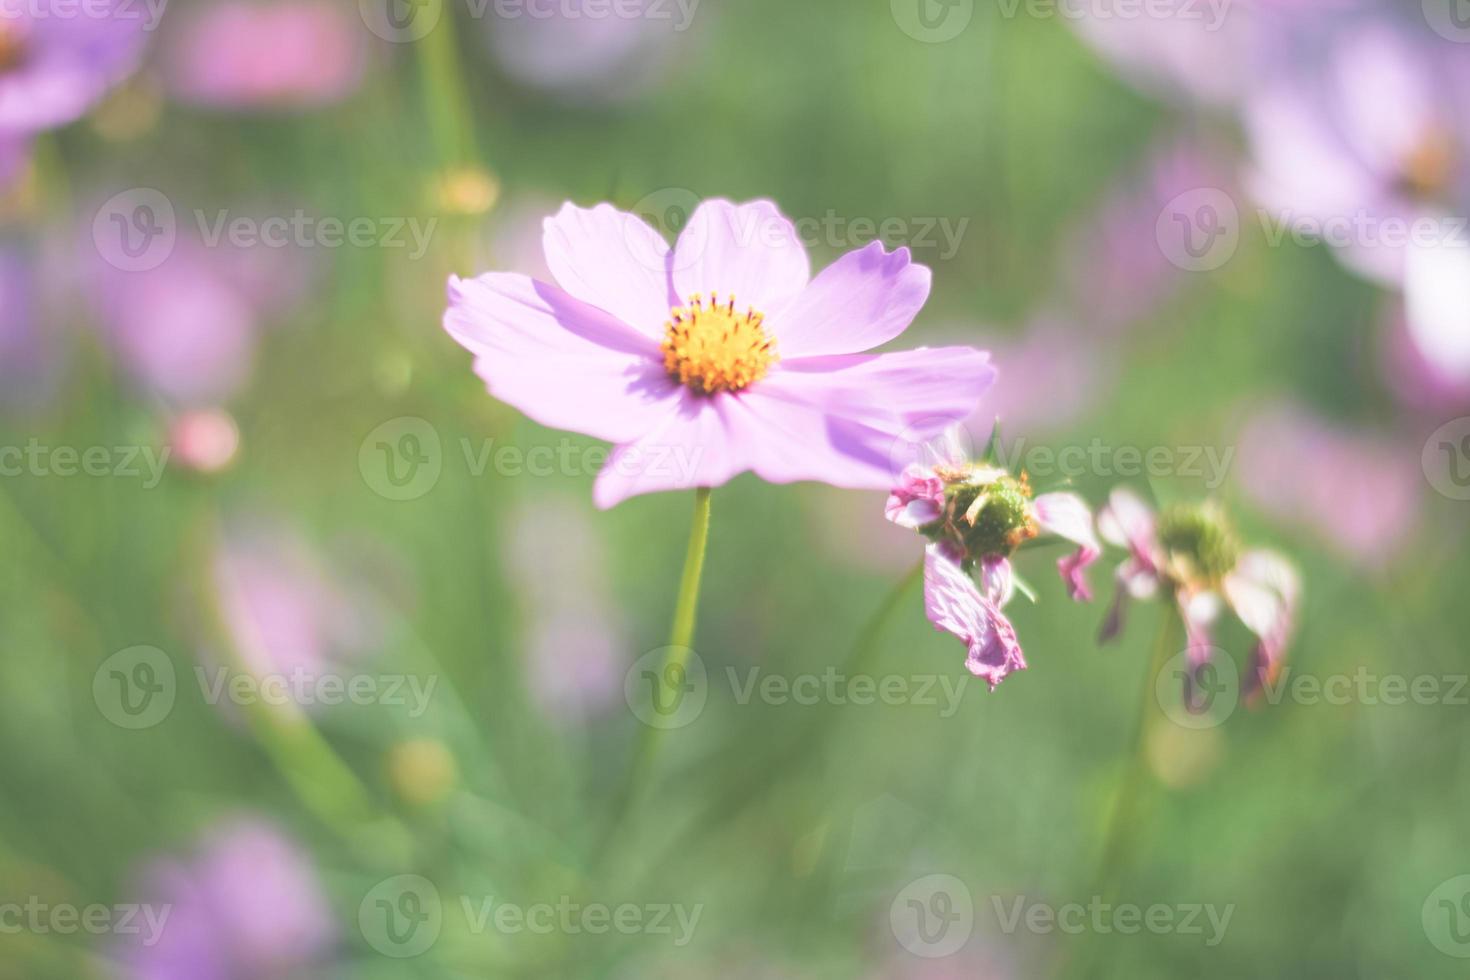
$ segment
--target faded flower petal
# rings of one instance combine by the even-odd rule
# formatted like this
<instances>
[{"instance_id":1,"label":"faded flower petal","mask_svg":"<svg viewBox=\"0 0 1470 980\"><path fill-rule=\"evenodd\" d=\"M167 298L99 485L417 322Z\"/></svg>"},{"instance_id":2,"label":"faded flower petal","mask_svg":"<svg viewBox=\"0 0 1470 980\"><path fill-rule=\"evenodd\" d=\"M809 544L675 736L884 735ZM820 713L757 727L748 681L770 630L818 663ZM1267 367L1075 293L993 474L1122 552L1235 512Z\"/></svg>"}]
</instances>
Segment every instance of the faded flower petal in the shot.
<instances>
[{"instance_id":1,"label":"faded flower petal","mask_svg":"<svg viewBox=\"0 0 1470 980\"><path fill-rule=\"evenodd\" d=\"M991 600L982 595L970 577L956 564L943 555L936 545L926 549L925 568L925 600L927 616L936 628L950 633L961 639L968 648L967 667L971 673L985 680L992 690L1008 675L1027 666L1012 625Z\"/></svg>"}]
</instances>

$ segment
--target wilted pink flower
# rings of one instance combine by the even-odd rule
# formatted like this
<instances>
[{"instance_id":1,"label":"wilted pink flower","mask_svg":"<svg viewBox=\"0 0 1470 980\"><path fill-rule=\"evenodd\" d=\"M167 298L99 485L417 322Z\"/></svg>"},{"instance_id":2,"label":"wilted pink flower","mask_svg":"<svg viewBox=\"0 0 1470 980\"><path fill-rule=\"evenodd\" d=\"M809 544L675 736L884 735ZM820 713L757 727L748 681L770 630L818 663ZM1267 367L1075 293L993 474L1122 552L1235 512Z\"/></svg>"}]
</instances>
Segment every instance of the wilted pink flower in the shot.
<instances>
[{"instance_id":1,"label":"wilted pink flower","mask_svg":"<svg viewBox=\"0 0 1470 980\"><path fill-rule=\"evenodd\" d=\"M594 103L625 100L647 91L664 75L676 50L690 38L689 23L677 4L660 4L647 0L625 0L611 7L593 0L560 0L555 4L529 4L487 19L488 42L501 69L515 82L568 101Z\"/></svg>"},{"instance_id":2,"label":"wilted pink flower","mask_svg":"<svg viewBox=\"0 0 1470 980\"><path fill-rule=\"evenodd\" d=\"M116 0L95 0L83 5L71 0L0 0L0 141L22 138L70 123L84 114L111 88L134 71L144 46L148 15L144 5Z\"/></svg>"},{"instance_id":3,"label":"wilted pink flower","mask_svg":"<svg viewBox=\"0 0 1470 980\"><path fill-rule=\"evenodd\" d=\"M1001 468L964 459L953 429L936 451L941 460L933 466L915 462L905 470L891 494L885 512L890 521L916 530L929 539L925 559L925 599L927 616L936 628L952 633L967 644L967 668L994 687L1011 672L1027 668L1015 631L1002 610L1017 588L1009 557L1026 543L1046 533L1078 544L1078 551L1059 560L1058 569L1073 599L1091 599L1084 571L1101 553L1086 503L1071 493L1050 493L1034 498L1024 475L1018 480ZM968 572L980 572L981 587L977 589Z\"/></svg>"},{"instance_id":4,"label":"wilted pink flower","mask_svg":"<svg viewBox=\"0 0 1470 980\"><path fill-rule=\"evenodd\" d=\"M344 7L322 0L224 0L180 13L184 19L171 36L164 60L164 77L171 95L183 102L225 109L307 109L329 105L350 96L357 88L363 75L365 53L363 28Z\"/></svg>"},{"instance_id":5,"label":"wilted pink flower","mask_svg":"<svg viewBox=\"0 0 1470 980\"><path fill-rule=\"evenodd\" d=\"M471 280L451 279L445 329L476 356L475 368L493 393L547 426L576 430L619 444L593 491L598 506L609 507L633 495L677 488L719 486L746 469L775 484L811 479L847 488L889 488L896 474L890 458L904 444L932 437L973 411L994 375L985 353L962 347L883 354L863 353L902 334L929 296L930 274L902 249L890 254L877 242L840 259L812 280L807 257L793 225L769 201L739 205L712 199L697 209L673 250L651 226L606 204L588 211L569 204L546 223L545 252L560 287L512 274L490 273Z\"/></svg>"},{"instance_id":6,"label":"wilted pink flower","mask_svg":"<svg viewBox=\"0 0 1470 980\"><path fill-rule=\"evenodd\" d=\"M1419 509L1421 471L1417 452L1404 453L1395 440L1348 431L1326 422L1293 405L1271 405L1251 415L1240 435L1239 465L1240 485L1258 508L1281 521L1308 528L1340 554L1370 568L1387 563L1410 542Z\"/></svg>"},{"instance_id":7,"label":"wilted pink flower","mask_svg":"<svg viewBox=\"0 0 1470 980\"><path fill-rule=\"evenodd\" d=\"M1403 292L1407 335L1433 370L1453 385L1470 385L1470 238L1462 220L1470 197L1470 120L1444 94L1470 85L1470 56L1458 45L1412 36L1387 19L1373 19L1334 35L1325 59L1299 53L1297 71L1260 90L1247 104L1246 116L1254 158L1251 186L1257 198L1276 214L1284 230L1296 230L1325 240L1348 267L1368 279Z\"/></svg>"},{"instance_id":8,"label":"wilted pink flower","mask_svg":"<svg viewBox=\"0 0 1470 980\"><path fill-rule=\"evenodd\" d=\"M118 980L234 980L238 978L306 975L325 966L339 938L335 920L309 855L272 824L252 817L240 817L214 827L189 857L162 857L143 868L138 885L139 900L163 920L156 936L142 929L116 951Z\"/></svg>"},{"instance_id":9,"label":"wilted pink flower","mask_svg":"<svg viewBox=\"0 0 1470 980\"><path fill-rule=\"evenodd\" d=\"M1097 517L1097 527L1104 540L1128 550L1128 557L1118 566L1116 599L1099 637L1104 643L1120 633L1128 600L1163 597L1174 604L1185 627L1190 663L1199 670L1213 657L1213 626L1227 607L1257 638L1246 680L1248 692L1271 682L1280 666L1294 625L1300 587L1296 572L1282 556L1267 550L1242 551L1233 530L1216 504L1171 507L1159 516L1131 491L1118 487Z\"/></svg>"}]
</instances>

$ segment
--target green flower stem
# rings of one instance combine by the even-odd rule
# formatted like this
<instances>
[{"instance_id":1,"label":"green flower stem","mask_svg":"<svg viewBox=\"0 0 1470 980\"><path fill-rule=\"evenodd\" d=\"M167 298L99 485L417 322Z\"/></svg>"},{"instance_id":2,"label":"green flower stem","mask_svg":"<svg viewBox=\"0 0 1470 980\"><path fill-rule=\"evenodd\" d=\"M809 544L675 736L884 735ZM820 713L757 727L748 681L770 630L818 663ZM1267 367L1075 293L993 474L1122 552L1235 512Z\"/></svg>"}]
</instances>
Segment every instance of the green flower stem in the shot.
<instances>
[{"instance_id":1,"label":"green flower stem","mask_svg":"<svg viewBox=\"0 0 1470 980\"><path fill-rule=\"evenodd\" d=\"M1164 610L1155 645L1146 674L1131 743L1131 757L1113 802L1101 851L1087 896L1099 895L1108 904L1115 902L1120 888L1120 876L1131 848L1133 831L1137 828L1141 812L1142 794L1150 782L1147 749L1148 732L1154 711L1157 678L1177 649L1182 622L1170 607ZM1076 976L1088 976L1095 972L1097 957L1084 954ZM1066 972L1064 967L1054 972L1059 977Z\"/></svg>"},{"instance_id":2,"label":"green flower stem","mask_svg":"<svg viewBox=\"0 0 1470 980\"><path fill-rule=\"evenodd\" d=\"M695 630L700 587L707 549L711 509L711 488L698 488L696 492L693 519L663 667L660 676L668 676L669 671L687 666ZM627 779L616 802L599 850L599 858L606 858L607 846L630 812L642 797L653 774L655 760L665 731L645 725L635 748Z\"/></svg>"}]
</instances>

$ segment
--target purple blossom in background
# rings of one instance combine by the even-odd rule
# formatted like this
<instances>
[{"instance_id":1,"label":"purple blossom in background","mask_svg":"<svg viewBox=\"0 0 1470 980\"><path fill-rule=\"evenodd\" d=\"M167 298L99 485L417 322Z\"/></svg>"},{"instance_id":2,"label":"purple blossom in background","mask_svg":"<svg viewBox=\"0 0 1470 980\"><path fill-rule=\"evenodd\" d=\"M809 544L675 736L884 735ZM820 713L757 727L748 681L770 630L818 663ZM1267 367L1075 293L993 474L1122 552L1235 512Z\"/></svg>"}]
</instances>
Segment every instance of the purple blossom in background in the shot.
<instances>
[{"instance_id":1,"label":"purple blossom in background","mask_svg":"<svg viewBox=\"0 0 1470 980\"><path fill-rule=\"evenodd\" d=\"M1075 319L1089 325L1090 331L1116 337L1151 316L1188 282L1188 275L1170 261L1159 241L1158 223L1161 215L1175 197L1204 188L1230 189L1234 183L1231 173L1216 161L1229 158L1222 150L1193 139L1177 139L1157 145L1143 158L1137 170L1121 179L1108 193L1101 205L1074 230L1064 255L1060 286L1062 307Z\"/></svg>"},{"instance_id":2,"label":"purple blossom in background","mask_svg":"<svg viewBox=\"0 0 1470 980\"><path fill-rule=\"evenodd\" d=\"M364 31L348 8L320 0L268 0L264 2L223 1L181 11L163 56L163 75L169 92L178 101L222 109L305 109L325 106L343 100L357 90L363 77L366 53Z\"/></svg>"},{"instance_id":3,"label":"purple blossom in background","mask_svg":"<svg viewBox=\"0 0 1470 980\"><path fill-rule=\"evenodd\" d=\"M1249 184L1253 193L1284 225L1326 241L1349 268L1371 280L1403 292L1406 333L1425 363L1450 386L1470 384L1470 240L1463 223L1470 197L1470 118L1452 95L1470 83L1470 50L1437 37L1413 34L1386 20L1371 19L1335 33L1325 51L1300 50L1290 70L1253 96L1244 110L1254 158Z\"/></svg>"},{"instance_id":4,"label":"purple blossom in background","mask_svg":"<svg viewBox=\"0 0 1470 980\"><path fill-rule=\"evenodd\" d=\"M1109 354L1093 337L1078 326L1052 318L1038 318L1020 336L995 343L991 349L997 363L1004 365L982 407L964 423L969 432L988 432L999 418L1003 435L1024 433L1027 438L1035 438L1061 429L1083 416L1095 405L1106 388L1111 386L1113 372ZM1015 443L1005 442L1008 452Z\"/></svg>"},{"instance_id":5,"label":"purple blossom in background","mask_svg":"<svg viewBox=\"0 0 1470 980\"><path fill-rule=\"evenodd\" d=\"M224 636L243 670L257 678L268 675L301 676L307 680L344 673L351 661L379 649L384 625L369 591L333 572L300 535L283 526L254 519L228 525L212 560L211 584Z\"/></svg>"},{"instance_id":6,"label":"purple blossom in background","mask_svg":"<svg viewBox=\"0 0 1470 980\"><path fill-rule=\"evenodd\" d=\"M1282 404L1259 409L1247 422L1239 436L1238 469L1241 487L1259 509L1286 524L1307 528L1340 555L1370 569L1390 562L1411 544L1419 515L1421 478L1417 450L1405 451L1397 441L1342 430L1294 405Z\"/></svg>"},{"instance_id":7,"label":"purple blossom in background","mask_svg":"<svg viewBox=\"0 0 1470 980\"><path fill-rule=\"evenodd\" d=\"M325 966L337 943L338 931L309 854L272 824L253 817L238 817L215 826L188 857L168 856L154 860L140 872L137 890L139 901L169 912L156 942L148 946L143 935L130 939L116 951L116 980L253 980L270 977L305 976Z\"/></svg>"},{"instance_id":8,"label":"purple blossom in background","mask_svg":"<svg viewBox=\"0 0 1470 980\"><path fill-rule=\"evenodd\" d=\"M1462 412L1470 406L1470 378L1456 377L1442 365L1431 360L1415 341L1408 329L1402 304L1398 304L1390 311L1380 335L1379 360L1386 383L1400 404L1412 411L1437 415Z\"/></svg>"},{"instance_id":9,"label":"purple blossom in background","mask_svg":"<svg viewBox=\"0 0 1470 980\"><path fill-rule=\"evenodd\" d=\"M46 400L55 387L61 359L56 340L48 331L47 322L41 314L39 292L37 286L37 263L21 248L0 245L0 407L22 410L31 408Z\"/></svg>"},{"instance_id":10,"label":"purple blossom in background","mask_svg":"<svg viewBox=\"0 0 1470 980\"><path fill-rule=\"evenodd\" d=\"M650 88L664 76L678 46L688 43L688 27L678 5L639 0L609 6L589 0L564 0L556 4L526 5L513 16L493 16L486 19L490 49L501 68L515 82L571 102L602 103L631 99ZM637 16L623 16L624 10L637 10Z\"/></svg>"},{"instance_id":11,"label":"purple blossom in background","mask_svg":"<svg viewBox=\"0 0 1470 980\"><path fill-rule=\"evenodd\" d=\"M64 0L0 0L0 139L23 137L70 123L84 114L112 87L136 69L146 38L147 16L145 5L117 0L90 0L86 5ZM105 8L109 16L96 16L96 11Z\"/></svg>"},{"instance_id":12,"label":"purple blossom in background","mask_svg":"<svg viewBox=\"0 0 1470 980\"><path fill-rule=\"evenodd\" d=\"M607 555L597 529L585 510L555 495L519 503L513 517L506 564L517 569L527 636L524 646L527 683L534 699L549 716L564 722L581 722L622 701L626 648L624 626L609 587Z\"/></svg>"}]
</instances>

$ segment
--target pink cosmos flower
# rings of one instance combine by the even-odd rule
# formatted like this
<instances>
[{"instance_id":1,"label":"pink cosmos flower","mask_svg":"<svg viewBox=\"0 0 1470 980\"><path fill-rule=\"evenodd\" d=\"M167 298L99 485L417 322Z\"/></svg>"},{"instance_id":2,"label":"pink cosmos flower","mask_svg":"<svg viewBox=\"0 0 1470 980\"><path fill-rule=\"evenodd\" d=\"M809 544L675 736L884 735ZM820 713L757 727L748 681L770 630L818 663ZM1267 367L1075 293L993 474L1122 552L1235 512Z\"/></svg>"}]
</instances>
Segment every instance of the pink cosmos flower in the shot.
<instances>
[{"instance_id":1,"label":"pink cosmos flower","mask_svg":"<svg viewBox=\"0 0 1470 980\"><path fill-rule=\"evenodd\" d=\"M99 0L83 5L64 0L0 0L0 140L22 138L70 123L84 114L111 88L134 71L143 49L148 16L143 6L116 0Z\"/></svg>"},{"instance_id":2,"label":"pink cosmos flower","mask_svg":"<svg viewBox=\"0 0 1470 980\"><path fill-rule=\"evenodd\" d=\"M569 204L545 223L544 251L558 286L514 274L488 273L473 279L450 278L445 329L475 356L475 368L492 393L544 425L582 432L618 444L597 480L593 499L604 509L634 495L678 488L719 486L747 469L773 483L815 480L846 488L887 489L899 468L891 460L904 445L932 437L972 412L995 376L986 353L963 347L874 354L869 351L903 333L928 298L930 270L911 262L907 248L890 253L878 242L842 257L814 279L794 225L766 200L743 205L713 199L699 206L672 249L651 226L606 204L587 210Z\"/></svg>"},{"instance_id":3,"label":"pink cosmos flower","mask_svg":"<svg viewBox=\"0 0 1470 980\"><path fill-rule=\"evenodd\" d=\"M1283 522L1312 531L1337 553L1363 567L1376 568L1392 562L1411 543L1418 518L1422 476L1417 447L1407 448L1394 439L1346 429L1320 418L1300 406L1286 403L1264 406L1250 415L1239 437L1238 471L1242 488L1257 508Z\"/></svg>"},{"instance_id":4,"label":"pink cosmos flower","mask_svg":"<svg viewBox=\"0 0 1470 980\"><path fill-rule=\"evenodd\" d=\"M130 980L226 980L230 978L302 976L325 966L339 937L332 911L309 855L274 825L254 817L236 817L213 828L194 853L185 857L167 856L150 862L140 874L139 892L143 900L167 914L156 937L141 930L116 951L120 977Z\"/></svg>"},{"instance_id":5,"label":"pink cosmos flower","mask_svg":"<svg viewBox=\"0 0 1470 980\"><path fill-rule=\"evenodd\" d=\"M1255 160L1250 178L1252 193L1287 225L1321 237L1352 272L1402 293L1407 336L1436 374L1451 386L1470 386L1470 241L1462 217L1470 200L1470 116L1444 95L1470 85L1470 53L1437 37L1420 39L1386 18L1372 18L1332 37L1325 56L1314 57L1310 48L1296 54L1297 71L1264 88L1247 103L1245 117Z\"/></svg>"},{"instance_id":6,"label":"pink cosmos flower","mask_svg":"<svg viewBox=\"0 0 1470 980\"><path fill-rule=\"evenodd\" d=\"M1128 557L1117 567L1117 595L1099 639L1106 643L1121 632L1127 601L1163 596L1174 603L1185 626L1190 663L1199 670L1213 658L1213 626L1227 608L1257 637L1244 686L1249 693L1272 681L1282 662L1294 625L1300 590L1297 572L1282 555L1263 549L1242 551L1221 510L1213 504L1174 507L1157 516L1138 496L1118 487L1098 515L1097 527L1104 540L1128 550Z\"/></svg>"},{"instance_id":7,"label":"pink cosmos flower","mask_svg":"<svg viewBox=\"0 0 1470 980\"><path fill-rule=\"evenodd\" d=\"M1014 629L1002 611L1018 587L1009 559L1018 548L1045 533L1077 543L1078 551L1059 560L1058 569L1073 600L1091 599L1084 570L1101 555L1088 507L1079 497L1069 493L1052 493L1033 498L1025 475L1018 480L1002 469L965 460L953 429L936 451L942 460L933 466L915 462L905 469L887 502L884 513L890 521L923 534L929 541L925 557L925 599L927 615L935 627L959 637L968 646L967 668L994 688L1012 671L1027 669ZM979 588L968 573L976 568L980 574Z\"/></svg>"},{"instance_id":8,"label":"pink cosmos flower","mask_svg":"<svg viewBox=\"0 0 1470 980\"><path fill-rule=\"evenodd\" d=\"M308 109L336 103L354 93L363 75L365 49L361 28L342 7L320 0L271 0L266 3L226 0L190 11L172 38L164 60L164 79L172 95L183 102L225 109Z\"/></svg>"}]
</instances>

